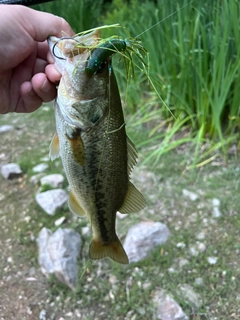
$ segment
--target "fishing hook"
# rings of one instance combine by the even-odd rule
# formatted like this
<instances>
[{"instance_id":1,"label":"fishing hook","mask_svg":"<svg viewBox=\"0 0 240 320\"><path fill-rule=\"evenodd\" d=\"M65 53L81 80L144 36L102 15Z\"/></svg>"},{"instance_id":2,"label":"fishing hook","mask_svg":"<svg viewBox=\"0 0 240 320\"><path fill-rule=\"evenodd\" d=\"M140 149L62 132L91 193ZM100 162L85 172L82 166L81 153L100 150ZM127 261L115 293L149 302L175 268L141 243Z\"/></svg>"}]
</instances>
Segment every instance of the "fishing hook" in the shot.
<instances>
[{"instance_id":1,"label":"fishing hook","mask_svg":"<svg viewBox=\"0 0 240 320\"><path fill-rule=\"evenodd\" d=\"M53 46L52 51L53 56L59 59L63 60L67 60L66 58L60 57L55 54L55 48L58 43L63 40L68 39L76 41L78 43L79 43L78 41L71 37L61 37L63 38L59 38Z\"/></svg>"}]
</instances>

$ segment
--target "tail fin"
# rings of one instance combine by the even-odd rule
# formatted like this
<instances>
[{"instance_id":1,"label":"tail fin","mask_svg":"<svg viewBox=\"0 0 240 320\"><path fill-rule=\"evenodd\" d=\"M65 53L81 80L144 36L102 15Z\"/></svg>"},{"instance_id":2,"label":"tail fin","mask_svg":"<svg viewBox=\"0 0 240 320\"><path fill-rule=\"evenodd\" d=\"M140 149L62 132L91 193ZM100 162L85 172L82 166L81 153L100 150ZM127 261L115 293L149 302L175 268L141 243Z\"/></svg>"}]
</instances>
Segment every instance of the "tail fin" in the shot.
<instances>
[{"instance_id":1,"label":"tail fin","mask_svg":"<svg viewBox=\"0 0 240 320\"><path fill-rule=\"evenodd\" d=\"M97 241L93 239L89 249L89 254L91 259L96 260L101 259L105 257L109 257L113 260L119 263L124 264L128 264L129 262L127 255L120 241L116 235L116 239L111 242L108 244L106 244L102 242Z\"/></svg>"}]
</instances>

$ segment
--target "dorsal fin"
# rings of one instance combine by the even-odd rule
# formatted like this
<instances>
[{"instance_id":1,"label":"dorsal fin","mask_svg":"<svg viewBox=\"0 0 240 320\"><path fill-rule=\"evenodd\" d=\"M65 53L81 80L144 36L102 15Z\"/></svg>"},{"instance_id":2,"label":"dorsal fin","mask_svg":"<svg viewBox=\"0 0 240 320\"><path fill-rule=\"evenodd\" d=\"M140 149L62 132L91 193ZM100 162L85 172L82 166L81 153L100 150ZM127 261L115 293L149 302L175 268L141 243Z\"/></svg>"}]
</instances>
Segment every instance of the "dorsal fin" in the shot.
<instances>
[{"instance_id":1,"label":"dorsal fin","mask_svg":"<svg viewBox=\"0 0 240 320\"><path fill-rule=\"evenodd\" d=\"M137 162L136 159L137 161L137 151L134 144L128 136L127 139L127 144L128 160L128 174L129 176L134 166Z\"/></svg>"},{"instance_id":2,"label":"dorsal fin","mask_svg":"<svg viewBox=\"0 0 240 320\"><path fill-rule=\"evenodd\" d=\"M134 185L133 185L129 180L127 193L123 204L119 211L120 212L124 214L135 212L137 212L141 210L145 207L146 203L144 198L142 194L138 191Z\"/></svg>"},{"instance_id":3,"label":"dorsal fin","mask_svg":"<svg viewBox=\"0 0 240 320\"><path fill-rule=\"evenodd\" d=\"M49 156L52 161L59 157L60 153L59 143L59 139L57 133L55 133L50 144L49 151Z\"/></svg>"}]
</instances>

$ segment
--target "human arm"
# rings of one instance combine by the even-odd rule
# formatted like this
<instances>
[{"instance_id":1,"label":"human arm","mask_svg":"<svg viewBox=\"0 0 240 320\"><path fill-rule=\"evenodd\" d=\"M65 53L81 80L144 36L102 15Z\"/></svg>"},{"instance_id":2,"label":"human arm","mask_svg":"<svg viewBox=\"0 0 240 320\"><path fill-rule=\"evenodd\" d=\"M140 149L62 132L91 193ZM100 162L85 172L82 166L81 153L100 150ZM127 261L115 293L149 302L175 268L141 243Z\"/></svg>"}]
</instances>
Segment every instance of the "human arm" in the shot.
<instances>
[{"instance_id":1,"label":"human arm","mask_svg":"<svg viewBox=\"0 0 240 320\"><path fill-rule=\"evenodd\" d=\"M60 80L61 75L58 73L53 64L53 59L49 51L47 41L48 36L53 35L60 37L64 35L73 35L73 31L64 19L51 14L38 11L23 6L13 5L0 5L0 113L15 112L32 112L41 106L42 102L47 102L53 100L56 95L56 88L55 83Z\"/></svg>"}]
</instances>

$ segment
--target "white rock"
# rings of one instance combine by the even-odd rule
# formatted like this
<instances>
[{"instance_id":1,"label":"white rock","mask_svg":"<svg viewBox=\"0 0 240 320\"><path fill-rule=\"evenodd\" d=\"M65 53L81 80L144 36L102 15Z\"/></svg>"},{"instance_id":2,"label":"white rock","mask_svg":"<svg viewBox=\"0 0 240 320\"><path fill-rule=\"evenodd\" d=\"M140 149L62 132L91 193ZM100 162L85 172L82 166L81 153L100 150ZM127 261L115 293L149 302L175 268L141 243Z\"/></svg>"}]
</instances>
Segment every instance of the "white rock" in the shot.
<instances>
[{"instance_id":1,"label":"white rock","mask_svg":"<svg viewBox=\"0 0 240 320\"><path fill-rule=\"evenodd\" d=\"M53 188L61 188L63 183L64 179L63 175L59 174L50 174L52 175L48 175L41 178L40 181L41 185L49 185Z\"/></svg>"},{"instance_id":2,"label":"white rock","mask_svg":"<svg viewBox=\"0 0 240 320\"><path fill-rule=\"evenodd\" d=\"M200 242L201 243L198 243L197 247L200 252L202 252L206 251L206 245L205 244Z\"/></svg>"},{"instance_id":3,"label":"white rock","mask_svg":"<svg viewBox=\"0 0 240 320\"><path fill-rule=\"evenodd\" d=\"M55 221L54 224L54 225L58 227L65 221L66 217L61 217Z\"/></svg>"},{"instance_id":4,"label":"white rock","mask_svg":"<svg viewBox=\"0 0 240 320\"><path fill-rule=\"evenodd\" d=\"M175 245L179 248L183 248L182 249L186 247L186 244L182 242L180 242Z\"/></svg>"},{"instance_id":5,"label":"white rock","mask_svg":"<svg viewBox=\"0 0 240 320\"><path fill-rule=\"evenodd\" d=\"M219 207L220 205L220 200L216 198L213 198L212 201L213 206L215 207Z\"/></svg>"},{"instance_id":6,"label":"white rock","mask_svg":"<svg viewBox=\"0 0 240 320\"><path fill-rule=\"evenodd\" d=\"M46 320L47 319L46 316L47 314L46 309L45 311L44 309L40 311L39 316L39 320Z\"/></svg>"},{"instance_id":7,"label":"white rock","mask_svg":"<svg viewBox=\"0 0 240 320\"><path fill-rule=\"evenodd\" d=\"M0 133L4 133L7 132L15 130L13 129L15 128L11 125L1 125L0 128Z\"/></svg>"},{"instance_id":8,"label":"white rock","mask_svg":"<svg viewBox=\"0 0 240 320\"><path fill-rule=\"evenodd\" d=\"M39 193L36 196L36 200L39 205L44 211L50 215L54 215L57 210L61 209L63 205L67 202L68 198L68 196L66 192L64 190L60 189L53 189L55 190L50 190L45 192Z\"/></svg>"},{"instance_id":9,"label":"white rock","mask_svg":"<svg viewBox=\"0 0 240 320\"><path fill-rule=\"evenodd\" d=\"M205 239L205 233L204 232L200 232L196 237L198 240L202 240Z\"/></svg>"},{"instance_id":10,"label":"white rock","mask_svg":"<svg viewBox=\"0 0 240 320\"><path fill-rule=\"evenodd\" d=\"M35 173L39 173L45 171L48 167L49 166L45 163L40 163L42 164L39 164L32 168L33 172Z\"/></svg>"},{"instance_id":11,"label":"white rock","mask_svg":"<svg viewBox=\"0 0 240 320\"><path fill-rule=\"evenodd\" d=\"M153 222L149 221L147 222L141 222L137 224L130 228L126 237L124 244L124 248L128 256L130 262L136 262L145 259L149 254L153 248L166 242L170 235L170 232L166 225L159 222Z\"/></svg>"},{"instance_id":12,"label":"white rock","mask_svg":"<svg viewBox=\"0 0 240 320\"><path fill-rule=\"evenodd\" d=\"M202 301L200 295L194 291L192 287L190 285L186 284L183 284L178 286L180 292L179 293L179 294L193 309L197 309L202 305Z\"/></svg>"},{"instance_id":13,"label":"white rock","mask_svg":"<svg viewBox=\"0 0 240 320\"><path fill-rule=\"evenodd\" d=\"M198 256L199 252L196 247L197 246L191 246L190 245L189 250L190 255L194 256Z\"/></svg>"},{"instance_id":14,"label":"white rock","mask_svg":"<svg viewBox=\"0 0 240 320\"><path fill-rule=\"evenodd\" d=\"M186 265L190 263L189 262L187 259L181 258L183 259L179 259L178 264L180 268L181 268Z\"/></svg>"},{"instance_id":15,"label":"white rock","mask_svg":"<svg viewBox=\"0 0 240 320\"><path fill-rule=\"evenodd\" d=\"M220 207L215 206L214 208L213 206L213 217L215 218L219 218L222 214L219 208Z\"/></svg>"},{"instance_id":16,"label":"white rock","mask_svg":"<svg viewBox=\"0 0 240 320\"><path fill-rule=\"evenodd\" d=\"M196 278L195 281L195 283L198 285L202 285L203 283L203 279L199 277L200 278Z\"/></svg>"},{"instance_id":17,"label":"white rock","mask_svg":"<svg viewBox=\"0 0 240 320\"><path fill-rule=\"evenodd\" d=\"M162 290L159 290L155 292L153 300L155 305L157 309L156 311L156 315L157 319L162 320L186 320L189 318L188 317L183 311L179 304L172 298Z\"/></svg>"},{"instance_id":18,"label":"white rock","mask_svg":"<svg viewBox=\"0 0 240 320\"><path fill-rule=\"evenodd\" d=\"M182 190L183 196L184 196L188 198L192 201L194 201L198 199L199 198L198 194L195 193L186 189L184 189Z\"/></svg>"},{"instance_id":19,"label":"white rock","mask_svg":"<svg viewBox=\"0 0 240 320\"><path fill-rule=\"evenodd\" d=\"M1 173L4 178L7 179L11 179L16 178L22 175L22 171L19 165L15 163L11 163L3 165L2 165L1 169Z\"/></svg>"},{"instance_id":20,"label":"white rock","mask_svg":"<svg viewBox=\"0 0 240 320\"><path fill-rule=\"evenodd\" d=\"M82 233L81 231L82 235L90 235L90 227L86 226L87 227L82 227Z\"/></svg>"},{"instance_id":21,"label":"white rock","mask_svg":"<svg viewBox=\"0 0 240 320\"><path fill-rule=\"evenodd\" d=\"M213 265L217 263L218 259L217 257L208 257L207 259L209 264Z\"/></svg>"},{"instance_id":22,"label":"white rock","mask_svg":"<svg viewBox=\"0 0 240 320\"><path fill-rule=\"evenodd\" d=\"M59 228L53 233L49 230L47 228L43 228L40 232L37 241L39 249L39 258L38 258L42 271L46 275L54 273L58 280L65 284L72 289L76 286L78 270L77 265L77 257L78 257L81 244L81 239L79 234L73 230L67 228L63 229Z\"/></svg>"}]
</instances>

